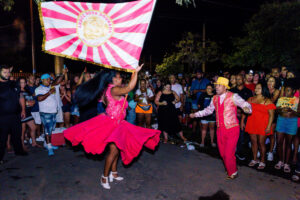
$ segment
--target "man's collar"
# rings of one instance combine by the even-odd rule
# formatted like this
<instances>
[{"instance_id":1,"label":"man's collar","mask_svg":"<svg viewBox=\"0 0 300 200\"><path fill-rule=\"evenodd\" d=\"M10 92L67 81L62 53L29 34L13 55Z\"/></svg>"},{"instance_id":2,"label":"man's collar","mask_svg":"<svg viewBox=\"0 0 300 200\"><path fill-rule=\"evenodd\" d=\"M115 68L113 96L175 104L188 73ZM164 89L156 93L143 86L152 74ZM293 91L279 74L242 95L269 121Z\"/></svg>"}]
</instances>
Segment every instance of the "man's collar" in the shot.
<instances>
[{"instance_id":1,"label":"man's collar","mask_svg":"<svg viewBox=\"0 0 300 200\"><path fill-rule=\"evenodd\" d=\"M219 96L220 97L226 95L228 91L227 91L222 94L217 96Z\"/></svg>"},{"instance_id":2,"label":"man's collar","mask_svg":"<svg viewBox=\"0 0 300 200\"><path fill-rule=\"evenodd\" d=\"M49 88L50 86L51 85L47 86L46 86L42 84L39 84L43 87Z\"/></svg>"}]
</instances>

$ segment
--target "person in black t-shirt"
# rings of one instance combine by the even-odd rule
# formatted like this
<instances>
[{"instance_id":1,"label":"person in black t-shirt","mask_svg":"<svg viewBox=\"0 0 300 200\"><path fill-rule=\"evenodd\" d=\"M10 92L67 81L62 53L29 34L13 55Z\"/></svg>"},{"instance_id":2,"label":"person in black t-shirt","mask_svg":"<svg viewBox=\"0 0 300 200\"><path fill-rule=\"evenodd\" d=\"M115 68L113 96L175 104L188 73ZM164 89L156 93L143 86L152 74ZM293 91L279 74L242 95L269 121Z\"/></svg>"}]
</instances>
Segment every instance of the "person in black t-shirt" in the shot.
<instances>
[{"instance_id":1,"label":"person in black t-shirt","mask_svg":"<svg viewBox=\"0 0 300 200\"><path fill-rule=\"evenodd\" d=\"M214 111L213 114L206 116L201 118L201 142L200 147L204 147L204 141L206 136L207 130L208 126L210 130L210 137L211 145L212 147L216 147L216 145L214 142L215 126L216 116ZM213 90L213 85L210 84L206 86L206 92L201 94L198 101L198 108L201 110L203 110L210 105L212 99L214 95Z\"/></svg>"},{"instance_id":2,"label":"person in black t-shirt","mask_svg":"<svg viewBox=\"0 0 300 200\"><path fill-rule=\"evenodd\" d=\"M238 108L237 112L237 116L240 122L240 134L239 139L237 145L236 154L237 158L241 160L245 160L245 158L243 148L244 144L247 144L249 140L249 136L245 135L244 131L246 122L246 115L242 110ZM237 86L236 87L231 89L230 91L234 93L236 93L246 101L251 97L253 96L253 94L251 90L245 87L244 83L244 79L243 75L239 74L236 77L236 82Z\"/></svg>"},{"instance_id":3,"label":"person in black t-shirt","mask_svg":"<svg viewBox=\"0 0 300 200\"><path fill-rule=\"evenodd\" d=\"M21 95L19 89L14 81L10 81L10 74L11 70L10 67L1 64L0 69L0 164L3 163L3 159L5 152L6 145L8 134L11 134L11 139L14 149L16 155L24 155L28 154L23 150L21 139L21 119L25 118L25 101L23 95Z\"/></svg>"}]
</instances>

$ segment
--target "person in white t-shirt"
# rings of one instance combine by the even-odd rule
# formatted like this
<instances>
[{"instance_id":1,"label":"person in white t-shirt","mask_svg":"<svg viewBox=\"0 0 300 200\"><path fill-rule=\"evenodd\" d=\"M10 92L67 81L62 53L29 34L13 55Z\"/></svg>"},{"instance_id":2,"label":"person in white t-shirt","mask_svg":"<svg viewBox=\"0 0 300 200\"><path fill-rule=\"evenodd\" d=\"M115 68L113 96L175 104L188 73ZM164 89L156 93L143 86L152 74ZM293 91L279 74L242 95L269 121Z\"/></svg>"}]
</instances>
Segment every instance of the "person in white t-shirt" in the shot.
<instances>
[{"instance_id":1,"label":"person in white t-shirt","mask_svg":"<svg viewBox=\"0 0 300 200\"><path fill-rule=\"evenodd\" d=\"M177 112L180 122L182 122L183 107L184 103L184 97L183 88L181 84L177 83L176 84L176 80L175 75L170 75L169 78L169 80L171 84L171 90L175 92L176 92L176 94L180 97L180 101L179 102L175 104L175 109L176 107Z\"/></svg>"},{"instance_id":2,"label":"person in white t-shirt","mask_svg":"<svg viewBox=\"0 0 300 200\"><path fill-rule=\"evenodd\" d=\"M154 100L154 95L151 89L146 87L146 81L145 79L141 79L140 82L140 88L136 90L135 99L135 100L137 103L136 109L135 110L137 118L138 124L139 126L144 127L145 123L146 124L146 128L151 128L151 118L153 110L151 102Z\"/></svg>"},{"instance_id":3,"label":"person in white t-shirt","mask_svg":"<svg viewBox=\"0 0 300 200\"><path fill-rule=\"evenodd\" d=\"M55 128L56 124L56 116L59 109L60 104L58 101L56 93L57 92L59 91L59 84L57 83L60 83L63 77L62 76L58 78L54 81L52 85L50 85L50 80L51 76L48 74L43 74L41 77L42 84L34 90L37 97L39 105L39 109L41 120L44 126L45 130L47 147L48 151L48 155L50 156L54 155L53 149L57 149L58 148L51 145L51 136L52 132Z\"/></svg>"}]
</instances>

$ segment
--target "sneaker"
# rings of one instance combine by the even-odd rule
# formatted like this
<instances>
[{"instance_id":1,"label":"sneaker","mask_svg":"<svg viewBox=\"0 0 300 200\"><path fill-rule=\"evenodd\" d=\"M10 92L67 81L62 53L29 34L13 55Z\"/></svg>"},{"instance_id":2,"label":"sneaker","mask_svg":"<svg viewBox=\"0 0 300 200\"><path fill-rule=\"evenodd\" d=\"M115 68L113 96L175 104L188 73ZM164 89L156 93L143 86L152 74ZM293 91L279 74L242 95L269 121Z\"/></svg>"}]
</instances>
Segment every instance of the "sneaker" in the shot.
<instances>
[{"instance_id":1,"label":"sneaker","mask_svg":"<svg viewBox=\"0 0 300 200\"><path fill-rule=\"evenodd\" d=\"M44 142L45 141L44 137L40 136L37 138L36 137L36 141L39 142Z\"/></svg>"},{"instance_id":2,"label":"sneaker","mask_svg":"<svg viewBox=\"0 0 300 200\"><path fill-rule=\"evenodd\" d=\"M212 143L211 146L214 148L216 148L216 143Z\"/></svg>"},{"instance_id":3,"label":"sneaker","mask_svg":"<svg viewBox=\"0 0 300 200\"><path fill-rule=\"evenodd\" d=\"M50 148L48 150L48 156L53 156L54 154L53 150L54 149Z\"/></svg>"},{"instance_id":4,"label":"sneaker","mask_svg":"<svg viewBox=\"0 0 300 200\"><path fill-rule=\"evenodd\" d=\"M24 140L24 144L27 144L29 142L26 140Z\"/></svg>"},{"instance_id":5,"label":"sneaker","mask_svg":"<svg viewBox=\"0 0 300 200\"><path fill-rule=\"evenodd\" d=\"M273 161L273 153L272 152L268 152L267 155L267 160L269 161Z\"/></svg>"},{"instance_id":6,"label":"sneaker","mask_svg":"<svg viewBox=\"0 0 300 200\"><path fill-rule=\"evenodd\" d=\"M237 153L236 152L236 157L240 160L242 161L245 160L245 157L240 155Z\"/></svg>"},{"instance_id":7,"label":"sneaker","mask_svg":"<svg viewBox=\"0 0 300 200\"><path fill-rule=\"evenodd\" d=\"M55 150L59 149L59 147L51 145L53 150Z\"/></svg>"},{"instance_id":8,"label":"sneaker","mask_svg":"<svg viewBox=\"0 0 300 200\"><path fill-rule=\"evenodd\" d=\"M203 144L198 145L201 147L199 148L204 148L206 146Z\"/></svg>"},{"instance_id":9,"label":"sneaker","mask_svg":"<svg viewBox=\"0 0 300 200\"><path fill-rule=\"evenodd\" d=\"M32 144L32 139L30 138L29 140L29 144Z\"/></svg>"}]
</instances>

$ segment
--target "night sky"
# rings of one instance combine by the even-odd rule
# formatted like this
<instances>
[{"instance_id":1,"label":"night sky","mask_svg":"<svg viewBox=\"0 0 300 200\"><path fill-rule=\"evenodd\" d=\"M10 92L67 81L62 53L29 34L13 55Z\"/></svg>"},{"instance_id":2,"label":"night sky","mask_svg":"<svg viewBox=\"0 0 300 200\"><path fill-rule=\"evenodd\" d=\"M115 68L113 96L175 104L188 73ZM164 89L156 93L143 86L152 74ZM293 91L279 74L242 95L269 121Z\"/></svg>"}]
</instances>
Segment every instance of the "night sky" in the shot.
<instances>
[{"instance_id":1,"label":"night sky","mask_svg":"<svg viewBox=\"0 0 300 200\"><path fill-rule=\"evenodd\" d=\"M144 48L141 57L141 61L149 62L151 55L153 64L161 62L164 55L168 52L172 51L176 42L181 39L184 32L192 32L202 34L202 24L206 23L207 39L217 41L224 51L229 52L231 48L231 38L244 35L243 28L245 23L247 23L253 14L258 11L260 5L268 1L258 0L196 0L196 9L192 6L187 7L177 5L174 0L158 0L146 39ZM9 12L0 11L1 20L0 23L0 53L1 63L14 64L16 69L31 72L31 49L30 26L30 18L29 1L16 1L13 11ZM42 36L37 10L37 6L34 2L34 19L36 54L37 72L45 72L54 70L53 63L53 56L41 52ZM7 55L5 53L10 47L15 46L19 36L19 31L16 31L12 25L13 21L17 17L21 18L24 22L26 33L26 47L21 51ZM66 65L73 71L79 72L87 65L90 71L97 70L99 66L88 65L83 62L73 61L65 59ZM103 1L92 0L87 2L125 2L119 0ZM18 57L22 57L22 63L15 64Z\"/></svg>"}]
</instances>

